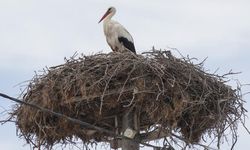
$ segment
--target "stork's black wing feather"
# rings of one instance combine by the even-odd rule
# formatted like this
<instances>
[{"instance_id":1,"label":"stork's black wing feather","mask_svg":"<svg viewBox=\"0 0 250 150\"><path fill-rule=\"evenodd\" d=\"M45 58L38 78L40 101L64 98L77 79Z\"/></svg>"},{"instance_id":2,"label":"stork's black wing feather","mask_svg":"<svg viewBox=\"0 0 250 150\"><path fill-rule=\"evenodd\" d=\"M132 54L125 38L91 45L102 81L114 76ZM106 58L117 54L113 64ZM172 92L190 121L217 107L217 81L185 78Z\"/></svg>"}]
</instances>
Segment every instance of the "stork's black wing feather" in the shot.
<instances>
[{"instance_id":1,"label":"stork's black wing feather","mask_svg":"<svg viewBox=\"0 0 250 150\"><path fill-rule=\"evenodd\" d=\"M135 48L134 43L128 40L127 38L123 37L118 37L119 42L123 44L124 46L125 47L131 51L136 54L136 52Z\"/></svg>"}]
</instances>

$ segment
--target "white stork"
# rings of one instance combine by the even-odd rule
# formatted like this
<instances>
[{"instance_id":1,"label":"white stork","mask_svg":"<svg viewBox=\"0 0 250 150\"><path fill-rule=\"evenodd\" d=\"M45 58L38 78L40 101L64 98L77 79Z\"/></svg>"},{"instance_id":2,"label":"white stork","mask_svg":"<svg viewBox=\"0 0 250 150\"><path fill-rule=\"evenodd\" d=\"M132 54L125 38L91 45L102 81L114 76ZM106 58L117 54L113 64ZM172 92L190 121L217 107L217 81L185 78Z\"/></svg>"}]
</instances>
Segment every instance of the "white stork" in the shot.
<instances>
[{"instance_id":1,"label":"white stork","mask_svg":"<svg viewBox=\"0 0 250 150\"><path fill-rule=\"evenodd\" d=\"M106 40L109 45L114 52L125 52L129 50L130 51L134 53L136 53L136 52L132 36L130 34L121 24L111 19L115 14L116 13L116 9L114 7L110 7L103 16L98 23L100 23L103 19L103 23L104 33L106 37Z\"/></svg>"}]
</instances>

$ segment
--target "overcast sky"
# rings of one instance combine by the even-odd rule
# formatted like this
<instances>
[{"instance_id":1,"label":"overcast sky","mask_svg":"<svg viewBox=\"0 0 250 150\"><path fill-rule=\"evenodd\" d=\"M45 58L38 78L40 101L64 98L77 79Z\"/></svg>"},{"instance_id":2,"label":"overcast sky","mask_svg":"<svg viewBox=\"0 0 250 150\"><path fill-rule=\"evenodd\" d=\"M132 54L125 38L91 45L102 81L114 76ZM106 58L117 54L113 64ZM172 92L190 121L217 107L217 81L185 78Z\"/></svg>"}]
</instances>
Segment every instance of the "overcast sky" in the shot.
<instances>
[{"instance_id":1,"label":"overcast sky","mask_svg":"<svg viewBox=\"0 0 250 150\"><path fill-rule=\"evenodd\" d=\"M88 55L96 53L101 51L106 53L111 51L106 42L103 32L102 24L97 23L109 6L116 6L117 12L114 18L126 27L134 39L136 48L138 53L148 50L153 46L157 48L166 49L169 47L177 48L182 54L197 58L201 60L208 56L205 67L212 72L219 68L218 73L222 74L227 72L231 69L236 72L242 72L242 74L234 76L235 79L239 79L242 83L250 83L250 0L191 0L187 1L175 0L176 1L167 0L79 0L0 0L0 92L6 93L12 96L17 97L20 93L20 88L24 88L16 84L31 79L35 71L39 71L46 66L51 66L60 64L64 62L64 57L69 57L73 55L75 51ZM9 123L0 126L0 149L13 150L26 150L31 148L28 145L24 146L25 141L19 139L16 135L16 129L14 124ZM240 126L238 143L235 149L248 149L250 146L250 135L246 134L242 126ZM0 113L5 109L11 109L14 103L4 99L0 98ZM243 87L243 92L250 91L250 87ZM245 107L250 111L250 105L248 102ZM247 95L243 98L248 101L250 96ZM250 122L248 118L246 126L250 127ZM235 88L235 83L229 83ZM6 115L0 114L1 119Z\"/></svg>"}]
</instances>

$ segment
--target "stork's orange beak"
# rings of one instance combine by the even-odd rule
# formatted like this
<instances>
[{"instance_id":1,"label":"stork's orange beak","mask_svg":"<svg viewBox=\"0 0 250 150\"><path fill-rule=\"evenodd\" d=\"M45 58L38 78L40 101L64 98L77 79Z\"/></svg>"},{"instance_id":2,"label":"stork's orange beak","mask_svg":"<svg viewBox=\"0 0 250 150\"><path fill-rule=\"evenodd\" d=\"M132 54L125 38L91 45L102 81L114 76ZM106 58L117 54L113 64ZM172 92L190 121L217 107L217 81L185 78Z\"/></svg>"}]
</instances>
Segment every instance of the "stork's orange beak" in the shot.
<instances>
[{"instance_id":1,"label":"stork's orange beak","mask_svg":"<svg viewBox=\"0 0 250 150\"><path fill-rule=\"evenodd\" d=\"M103 16L98 23L99 23L104 19L110 14L110 11L107 11Z\"/></svg>"}]
</instances>

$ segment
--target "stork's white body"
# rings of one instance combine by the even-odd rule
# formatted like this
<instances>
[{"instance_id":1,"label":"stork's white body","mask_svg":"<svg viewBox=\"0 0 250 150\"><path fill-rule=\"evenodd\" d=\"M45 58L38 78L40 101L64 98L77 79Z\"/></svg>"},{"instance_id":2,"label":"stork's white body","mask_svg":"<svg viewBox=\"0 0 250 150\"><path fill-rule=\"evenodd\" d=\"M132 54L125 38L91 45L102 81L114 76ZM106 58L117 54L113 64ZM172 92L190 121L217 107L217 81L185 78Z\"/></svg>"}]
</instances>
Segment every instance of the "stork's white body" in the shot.
<instances>
[{"instance_id":1,"label":"stork's white body","mask_svg":"<svg viewBox=\"0 0 250 150\"><path fill-rule=\"evenodd\" d=\"M129 41L133 43L134 43L132 36L129 33L121 24L113 20L105 20L103 24L104 32L104 33L106 37L107 42L113 51L119 52L123 52L127 50L129 50L117 39L120 37L125 37Z\"/></svg>"},{"instance_id":2,"label":"stork's white body","mask_svg":"<svg viewBox=\"0 0 250 150\"><path fill-rule=\"evenodd\" d=\"M118 22L111 19L114 15L116 11L114 7L109 8L109 9L101 20L104 19L103 24L104 33L106 37L106 40L109 45L114 52L124 52L131 51L135 53L134 42L132 37L126 29L119 23Z\"/></svg>"}]
</instances>

